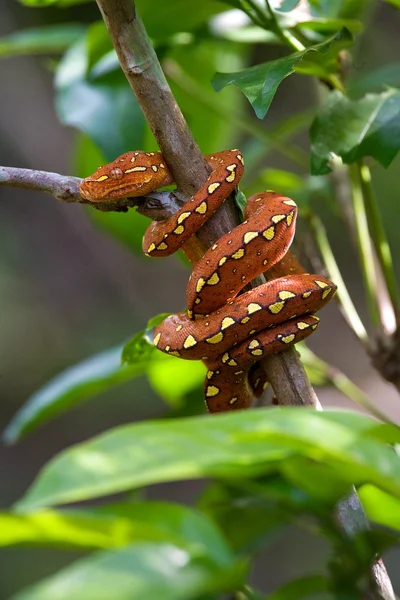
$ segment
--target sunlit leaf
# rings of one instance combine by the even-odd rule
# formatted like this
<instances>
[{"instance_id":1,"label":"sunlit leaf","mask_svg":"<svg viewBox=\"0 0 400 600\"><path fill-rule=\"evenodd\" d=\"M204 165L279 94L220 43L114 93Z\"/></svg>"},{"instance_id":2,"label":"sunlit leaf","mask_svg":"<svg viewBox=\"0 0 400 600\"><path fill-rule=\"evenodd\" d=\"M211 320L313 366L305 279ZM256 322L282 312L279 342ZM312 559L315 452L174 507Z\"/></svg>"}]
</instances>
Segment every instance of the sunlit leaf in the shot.
<instances>
[{"instance_id":1,"label":"sunlit leaf","mask_svg":"<svg viewBox=\"0 0 400 600\"><path fill-rule=\"evenodd\" d=\"M381 163L384 167L388 167L398 153L400 146L400 90L390 89L380 94L369 94L359 100L351 101L338 92L330 93L326 102L321 108L310 129L311 145L311 171L313 175L325 174L331 171L330 160L333 155L341 157L344 163L349 164L367 156L371 156Z\"/></svg>"},{"instance_id":2,"label":"sunlit leaf","mask_svg":"<svg viewBox=\"0 0 400 600\"><path fill-rule=\"evenodd\" d=\"M391 528L400 531L400 500L371 485L368 484L361 487L359 491L359 496L366 514L370 520L383 526Z\"/></svg>"},{"instance_id":3,"label":"sunlit leaf","mask_svg":"<svg viewBox=\"0 0 400 600\"><path fill-rule=\"evenodd\" d=\"M240 411L221 415L142 423L117 428L87 442L68 449L57 456L45 467L18 506L22 510L30 510L54 504L78 501L124 491L153 483L202 477L250 477L278 467L279 461L298 455L310 458L335 470L335 476L350 484L369 482L400 498L400 459L386 444L387 440L400 439L400 428L378 424L363 416L351 413L307 411L288 409L261 409L254 411Z\"/></svg>"},{"instance_id":4,"label":"sunlit leaf","mask_svg":"<svg viewBox=\"0 0 400 600\"><path fill-rule=\"evenodd\" d=\"M162 502L136 502L80 509L54 510L40 511L24 515L0 513L0 546L27 544L49 546L108 549L123 547L133 542L146 541L192 542L208 547L211 554L217 556L227 551L220 535L211 522L198 512L188 507Z\"/></svg>"}]
</instances>

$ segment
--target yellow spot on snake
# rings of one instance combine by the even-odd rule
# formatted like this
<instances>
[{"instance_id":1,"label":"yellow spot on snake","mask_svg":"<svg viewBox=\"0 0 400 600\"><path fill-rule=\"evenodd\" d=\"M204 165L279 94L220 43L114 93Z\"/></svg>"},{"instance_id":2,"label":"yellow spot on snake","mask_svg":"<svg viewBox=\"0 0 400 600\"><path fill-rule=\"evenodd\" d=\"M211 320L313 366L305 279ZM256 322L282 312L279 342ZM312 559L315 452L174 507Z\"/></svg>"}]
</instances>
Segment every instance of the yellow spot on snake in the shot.
<instances>
[{"instance_id":1,"label":"yellow spot on snake","mask_svg":"<svg viewBox=\"0 0 400 600\"><path fill-rule=\"evenodd\" d=\"M324 299L330 294L331 290L331 288L324 290L324 292L322 294L322 299Z\"/></svg>"},{"instance_id":2,"label":"yellow spot on snake","mask_svg":"<svg viewBox=\"0 0 400 600\"><path fill-rule=\"evenodd\" d=\"M295 334L289 334L291 335L284 336L280 336L279 340L283 342L283 343L288 344L292 342L295 338Z\"/></svg>"},{"instance_id":3,"label":"yellow spot on snake","mask_svg":"<svg viewBox=\"0 0 400 600\"><path fill-rule=\"evenodd\" d=\"M164 242L162 242L157 246L157 250L166 250L168 247L168 245Z\"/></svg>"},{"instance_id":4,"label":"yellow spot on snake","mask_svg":"<svg viewBox=\"0 0 400 600\"><path fill-rule=\"evenodd\" d=\"M241 248L233 254L232 253L232 258L236 260L237 260L243 257L245 253L244 249Z\"/></svg>"},{"instance_id":5,"label":"yellow spot on snake","mask_svg":"<svg viewBox=\"0 0 400 600\"><path fill-rule=\"evenodd\" d=\"M262 235L269 241L270 241L274 238L275 234L275 228L276 227L272 226L270 227L264 231Z\"/></svg>"},{"instance_id":6,"label":"yellow spot on snake","mask_svg":"<svg viewBox=\"0 0 400 600\"><path fill-rule=\"evenodd\" d=\"M272 222L276 224L285 219L286 217L286 215L282 214L278 215L275 215L271 217Z\"/></svg>"},{"instance_id":7,"label":"yellow spot on snake","mask_svg":"<svg viewBox=\"0 0 400 600\"><path fill-rule=\"evenodd\" d=\"M229 404L232 405L237 402L238 398L239 397L233 397L229 400Z\"/></svg>"},{"instance_id":8,"label":"yellow spot on snake","mask_svg":"<svg viewBox=\"0 0 400 600\"><path fill-rule=\"evenodd\" d=\"M249 315L254 313L260 310L262 310L262 306L256 303L250 303L247 308L247 311Z\"/></svg>"},{"instance_id":9,"label":"yellow spot on snake","mask_svg":"<svg viewBox=\"0 0 400 600\"><path fill-rule=\"evenodd\" d=\"M156 248L154 243L151 243L147 250L147 253L150 253L154 251L155 249Z\"/></svg>"},{"instance_id":10,"label":"yellow spot on snake","mask_svg":"<svg viewBox=\"0 0 400 600\"><path fill-rule=\"evenodd\" d=\"M191 335L188 335L183 344L183 346L186 350L187 349L196 345L197 344L197 340Z\"/></svg>"},{"instance_id":11,"label":"yellow spot on snake","mask_svg":"<svg viewBox=\"0 0 400 600\"><path fill-rule=\"evenodd\" d=\"M319 322L320 320L320 318L314 315L311 315L311 318L315 319L314 320Z\"/></svg>"},{"instance_id":12,"label":"yellow spot on snake","mask_svg":"<svg viewBox=\"0 0 400 600\"><path fill-rule=\"evenodd\" d=\"M146 167L142 166L137 166L139 167L134 167L125 171L126 174L134 172L141 172L146 171Z\"/></svg>"},{"instance_id":13,"label":"yellow spot on snake","mask_svg":"<svg viewBox=\"0 0 400 600\"><path fill-rule=\"evenodd\" d=\"M195 304L199 304L201 301L201 299L200 298L196 298L195 303Z\"/></svg>"},{"instance_id":14,"label":"yellow spot on snake","mask_svg":"<svg viewBox=\"0 0 400 600\"><path fill-rule=\"evenodd\" d=\"M214 374L214 371L210 370L208 370L206 375L207 379L211 379Z\"/></svg>"},{"instance_id":15,"label":"yellow spot on snake","mask_svg":"<svg viewBox=\"0 0 400 600\"><path fill-rule=\"evenodd\" d=\"M223 363L225 363L229 360L230 356L229 358L229 353L226 352L222 357L222 359L221 359Z\"/></svg>"},{"instance_id":16,"label":"yellow spot on snake","mask_svg":"<svg viewBox=\"0 0 400 600\"><path fill-rule=\"evenodd\" d=\"M108 178L108 176L106 175L104 175L95 180L98 182L101 182L107 180Z\"/></svg>"},{"instance_id":17,"label":"yellow spot on snake","mask_svg":"<svg viewBox=\"0 0 400 600\"><path fill-rule=\"evenodd\" d=\"M216 242L211 248L211 250L215 250L218 246L218 245Z\"/></svg>"},{"instance_id":18,"label":"yellow spot on snake","mask_svg":"<svg viewBox=\"0 0 400 600\"><path fill-rule=\"evenodd\" d=\"M328 284L322 281L316 280L315 281L315 282L319 287L323 289L324 288L328 287Z\"/></svg>"},{"instance_id":19,"label":"yellow spot on snake","mask_svg":"<svg viewBox=\"0 0 400 600\"><path fill-rule=\"evenodd\" d=\"M178 227L174 229L174 233L178 235L182 234L183 233L185 229L183 225L179 225Z\"/></svg>"},{"instance_id":20,"label":"yellow spot on snake","mask_svg":"<svg viewBox=\"0 0 400 600\"><path fill-rule=\"evenodd\" d=\"M135 156L133 156L130 161L131 163L135 162L136 159Z\"/></svg>"},{"instance_id":21,"label":"yellow spot on snake","mask_svg":"<svg viewBox=\"0 0 400 600\"><path fill-rule=\"evenodd\" d=\"M222 322L221 326L221 330L223 330L235 324L235 320L233 318L229 317L225 317Z\"/></svg>"},{"instance_id":22,"label":"yellow spot on snake","mask_svg":"<svg viewBox=\"0 0 400 600\"><path fill-rule=\"evenodd\" d=\"M310 328L310 324L309 324L305 322L299 322L297 323L297 327L299 330L303 330L308 328L309 326Z\"/></svg>"},{"instance_id":23,"label":"yellow spot on snake","mask_svg":"<svg viewBox=\"0 0 400 600\"><path fill-rule=\"evenodd\" d=\"M182 331L183 325L180 325L176 327L176 332L179 332L181 329Z\"/></svg>"},{"instance_id":24,"label":"yellow spot on snake","mask_svg":"<svg viewBox=\"0 0 400 600\"><path fill-rule=\"evenodd\" d=\"M177 220L178 224L180 224L191 215L191 212L189 211L185 212L182 212L184 213L180 214Z\"/></svg>"},{"instance_id":25,"label":"yellow spot on snake","mask_svg":"<svg viewBox=\"0 0 400 600\"><path fill-rule=\"evenodd\" d=\"M205 342L212 344L216 344L222 341L223 339L223 333L221 332L219 332L213 336L209 338L206 338Z\"/></svg>"},{"instance_id":26,"label":"yellow spot on snake","mask_svg":"<svg viewBox=\"0 0 400 600\"><path fill-rule=\"evenodd\" d=\"M289 199L288 200L284 200L283 203L287 205L297 207L296 203L293 200Z\"/></svg>"},{"instance_id":27,"label":"yellow spot on snake","mask_svg":"<svg viewBox=\"0 0 400 600\"><path fill-rule=\"evenodd\" d=\"M219 262L218 265L221 266L226 262L227 258L228 257L222 257Z\"/></svg>"},{"instance_id":28,"label":"yellow spot on snake","mask_svg":"<svg viewBox=\"0 0 400 600\"><path fill-rule=\"evenodd\" d=\"M316 324L315 324L311 326L314 331L318 326L317 322Z\"/></svg>"},{"instance_id":29,"label":"yellow spot on snake","mask_svg":"<svg viewBox=\"0 0 400 600\"><path fill-rule=\"evenodd\" d=\"M207 210L207 204L204 200L194 211L200 214L205 214ZM211 192L210 192L208 193L213 193ZM210 185L209 187L211 187ZM218 185L219 187L219 184Z\"/></svg>"},{"instance_id":30,"label":"yellow spot on snake","mask_svg":"<svg viewBox=\"0 0 400 600\"><path fill-rule=\"evenodd\" d=\"M243 373L243 370L238 371L234 372L234 375L239 375Z\"/></svg>"},{"instance_id":31,"label":"yellow spot on snake","mask_svg":"<svg viewBox=\"0 0 400 600\"><path fill-rule=\"evenodd\" d=\"M180 351L170 351L169 354L173 356L179 357L181 356L179 352Z\"/></svg>"},{"instance_id":32,"label":"yellow spot on snake","mask_svg":"<svg viewBox=\"0 0 400 600\"><path fill-rule=\"evenodd\" d=\"M220 390L220 389L215 386L208 386L206 392L206 397L213 397L219 394Z\"/></svg>"},{"instance_id":33,"label":"yellow spot on snake","mask_svg":"<svg viewBox=\"0 0 400 600\"><path fill-rule=\"evenodd\" d=\"M166 353L167 351L167 354L170 350L170 345L167 345L164 349Z\"/></svg>"},{"instance_id":34,"label":"yellow spot on snake","mask_svg":"<svg viewBox=\"0 0 400 600\"><path fill-rule=\"evenodd\" d=\"M251 350L258 347L260 344L258 340L252 340L247 348Z\"/></svg>"},{"instance_id":35,"label":"yellow spot on snake","mask_svg":"<svg viewBox=\"0 0 400 600\"><path fill-rule=\"evenodd\" d=\"M283 309L285 302L283 301L279 302L277 302L270 305L269 304L268 308L272 314L277 314Z\"/></svg>"},{"instance_id":36,"label":"yellow spot on snake","mask_svg":"<svg viewBox=\"0 0 400 600\"><path fill-rule=\"evenodd\" d=\"M233 359L231 359L228 361L228 365L231 366L237 366L237 362Z\"/></svg>"},{"instance_id":37,"label":"yellow spot on snake","mask_svg":"<svg viewBox=\"0 0 400 600\"><path fill-rule=\"evenodd\" d=\"M200 293L204 286L206 282L205 281L203 278L199 278L198 282L197 280L196 291L198 293Z\"/></svg>"},{"instance_id":38,"label":"yellow spot on snake","mask_svg":"<svg viewBox=\"0 0 400 600\"><path fill-rule=\"evenodd\" d=\"M246 324L250 319L250 317L246 316L248 317L244 317L241 321L242 324Z\"/></svg>"},{"instance_id":39,"label":"yellow spot on snake","mask_svg":"<svg viewBox=\"0 0 400 600\"><path fill-rule=\"evenodd\" d=\"M294 211L293 211L287 215L286 220L288 226L290 226L292 223L294 215Z\"/></svg>"},{"instance_id":40,"label":"yellow spot on snake","mask_svg":"<svg viewBox=\"0 0 400 600\"><path fill-rule=\"evenodd\" d=\"M159 333L155 336L154 341L154 345L157 346L159 342L161 337L161 333Z\"/></svg>"},{"instance_id":41,"label":"yellow spot on snake","mask_svg":"<svg viewBox=\"0 0 400 600\"><path fill-rule=\"evenodd\" d=\"M217 272L214 272L212 276L207 280L207 285L211 285L212 286L218 284L218 283L220 280L220 279Z\"/></svg>"},{"instance_id":42,"label":"yellow spot on snake","mask_svg":"<svg viewBox=\"0 0 400 600\"><path fill-rule=\"evenodd\" d=\"M210 184L207 189L208 193L211 194L215 192L220 186L221 184L219 182L215 182L211 184Z\"/></svg>"},{"instance_id":43,"label":"yellow spot on snake","mask_svg":"<svg viewBox=\"0 0 400 600\"><path fill-rule=\"evenodd\" d=\"M280 291L278 295L281 300L286 300L292 298L294 298L296 295L293 293L292 292L283 290L284 291Z\"/></svg>"},{"instance_id":44,"label":"yellow spot on snake","mask_svg":"<svg viewBox=\"0 0 400 600\"><path fill-rule=\"evenodd\" d=\"M255 349L251 351L251 354L255 356L261 356L263 353L264 352L260 349Z\"/></svg>"},{"instance_id":45,"label":"yellow spot on snake","mask_svg":"<svg viewBox=\"0 0 400 600\"><path fill-rule=\"evenodd\" d=\"M303 298L305 299L311 296L312 292L310 291L306 291L308 292L304 292L302 295Z\"/></svg>"},{"instance_id":46,"label":"yellow spot on snake","mask_svg":"<svg viewBox=\"0 0 400 600\"><path fill-rule=\"evenodd\" d=\"M268 259L264 259L263 262L264 267L266 264L267 266L268 260Z\"/></svg>"},{"instance_id":47,"label":"yellow spot on snake","mask_svg":"<svg viewBox=\"0 0 400 600\"><path fill-rule=\"evenodd\" d=\"M151 167L154 172L157 172L158 170L158 166L154 165L151 166L153 167Z\"/></svg>"},{"instance_id":48,"label":"yellow spot on snake","mask_svg":"<svg viewBox=\"0 0 400 600\"><path fill-rule=\"evenodd\" d=\"M236 164L233 164L226 167L227 172L228 171L230 171L230 175L229 175L224 179L229 183L230 183L234 182L236 175L235 173L236 169Z\"/></svg>"},{"instance_id":49,"label":"yellow spot on snake","mask_svg":"<svg viewBox=\"0 0 400 600\"><path fill-rule=\"evenodd\" d=\"M258 232L252 231L250 232L248 232L244 235L243 240L244 244L248 244L249 242L257 237L258 237Z\"/></svg>"},{"instance_id":50,"label":"yellow spot on snake","mask_svg":"<svg viewBox=\"0 0 400 600\"><path fill-rule=\"evenodd\" d=\"M244 166L244 160L242 155L240 154L238 154L236 158L240 161L243 166Z\"/></svg>"},{"instance_id":51,"label":"yellow spot on snake","mask_svg":"<svg viewBox=\"0 0 400 600\"><path fill-rule=\"evenodd\" d=\"M257 330L256 329L252 329L249 333L249 335L254 335L252 334L256 333Z\"/></svg>"}]
</instances>

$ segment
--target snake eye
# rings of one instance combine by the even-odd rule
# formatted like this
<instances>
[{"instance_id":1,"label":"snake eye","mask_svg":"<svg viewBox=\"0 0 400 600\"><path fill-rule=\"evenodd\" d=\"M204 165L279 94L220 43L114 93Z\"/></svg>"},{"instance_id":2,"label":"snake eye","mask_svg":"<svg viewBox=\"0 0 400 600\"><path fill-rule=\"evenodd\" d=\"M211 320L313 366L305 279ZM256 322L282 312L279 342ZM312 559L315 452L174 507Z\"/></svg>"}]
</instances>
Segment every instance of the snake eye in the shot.
<instances>
[{"instance_id":1,"label":"snake eye","mask_svg":"<svg viewBox=\"0 0 400 600\"><path fill-rule=\"evenodd\" d=\"M117 180L122 179L123 175L123 171L119 168L113 168L110 172L110 177L115 180Z\"/></svg>"}]
</instances>

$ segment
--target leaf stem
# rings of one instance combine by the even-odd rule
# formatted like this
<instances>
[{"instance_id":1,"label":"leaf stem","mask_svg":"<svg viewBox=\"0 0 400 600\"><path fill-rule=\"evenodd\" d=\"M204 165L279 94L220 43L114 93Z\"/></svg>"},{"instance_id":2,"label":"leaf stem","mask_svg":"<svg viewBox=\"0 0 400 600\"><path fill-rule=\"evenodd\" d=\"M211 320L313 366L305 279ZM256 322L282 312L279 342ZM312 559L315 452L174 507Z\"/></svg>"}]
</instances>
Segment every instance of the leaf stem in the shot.
<instances>
[{"instance_id":1,"label":"leaf stem","mask_svg":"<svg viewBox=\"0 0 400 600\"><path fill-rule=\"evenodd\" d=\"M351 184L352 199L357 239L363 276L366 289L367 299L371 320L373 325L378 328L380 324L379 306L377 301L376 290L376 275L374 265L375 259L369 231L367 218L359 169L357 165L349 165L349 173Z\"/></svg>"},{"instance_id":2,"label":"leaf stem","mask_svg":"<svg viewBox=\"0 0 400 600\"><path fill-rule=\"evenodd\" d=\"M399 308L399 295L390 248L382 221L382 217L374 193L371 180L371 174L367 165L360 163L359 167L361 183L365 202L368 215L372 238L376 252L378 256L380 265L387 288L389 296L394 308L397 312Z\"/></svg>"},{"instance_id":3,"label":"leaf stem","mask_svg":"<svg viewBox=\"0 0 400 600\"><path fill-rule=\"evenodd\" d=\"M345 318L350 327L364 345L368 346L368 334L360 317L354 305L343 279L328 239L325 228L321 220L318 216L313 214L308 218L315 235L315 239L329 274L329 277L338 285L337 296Z\"/></svg>"}]
</instances>

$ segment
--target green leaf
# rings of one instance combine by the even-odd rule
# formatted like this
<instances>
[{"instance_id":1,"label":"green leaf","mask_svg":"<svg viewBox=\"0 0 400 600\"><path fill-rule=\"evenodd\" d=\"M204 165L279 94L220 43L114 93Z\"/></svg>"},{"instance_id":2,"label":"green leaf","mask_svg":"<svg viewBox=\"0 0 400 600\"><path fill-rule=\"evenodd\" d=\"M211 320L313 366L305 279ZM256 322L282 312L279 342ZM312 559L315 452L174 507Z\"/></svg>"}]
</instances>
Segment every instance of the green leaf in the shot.
<instances>
[{"instance_id":1,"label":"green leaf","mask_svg":"<svg viewBox=\"0 0 400 600\"><path fill-rule=\"evenodd\" d=\"M399 428L380 425L374 421L358 414L288 409L264 409L201 417L143 423L119 427L84 443L68 449L57 456L43 469L26 495L18 504L19 510L30 510L49 505L83 500L120 492L154 483L200 477L248 477L267 472L291 456L305 456L335 469L335 476L350 484L369 482L386 491L400 497L400 459L385 443L374 439L378 431L380 439L388 438L392 440L395 433L400 438Z\"/></svg>"},{"instance_id":2,"label":"green leaf","mask_svg":"<svg viewBox=\"0 0 400 600\"><path fill-rule=\"evenodd\" d=\"M16 32L8 36L0 38L0 57L6 57L26 54L30 55L35 54L59 53L64 51L67 47L74 43L84 32L86 28L84 25L73 23L60 24L22 30Z\"/></svg>"},{"instance_id":3,"label":"green leaf","mask_svg":"<svg viewBox=\"0 0 400 600\"><path fill-rule=\"evenodd\" d=\"M274 592L268 595L268 600L297 600L303 598L308 598L313 595L322 592L331 590L331 586L330 582L327 578L320 575L310 575L295 579L284 585Z\"/></svg>"},{"instance_id":4,"label":"green leaf","mask_svg":"<svg viewBox=\"0 0 400 600\"><path fill-rule=\"evenodd\" d=\"M400 531L400 500L386 493L372 485L368 484L362 486L359 490L359 496L366 514L370 520L383 526Z\"/></svg>"},{"instance_id":5,"label":"green leaf","mask_svg":"<svg viewBox=\"0 0 400 600\"><path fill-rule=\"evenodd\" d=\"M43 424L58 415L86 399L105 391L144 373L147 365L146 361L140 362L127 366L121 367L121 353L122 347L118 346L95 355L67 369L55 377L30 397L25 404L14 417L4 432L3 439L7 444L15 443L39 425Z\"/></svg>"},{"instance_id":6,"label":"green leaf","mask_svg":"<svg viewBox=\"0 0 400 600\"><path fill-rule=\"evenodd\" d=\"M109 549L123 547L135 541L154 541L196 543L209 548L209 552L216 557L226 554L226 544L213 524L200 513L188 507L162 502L137 502L128 504L113 504L106 506L75 510L48 510L31 513L27 515L0 514L0 546L31 544L45 546L94 549Z\"/></svg>"},{"instance_id":7,"label":"green leaf","mask_svg":"<svg viewBox=\"0 0 400 600\"><path fill-rule=\"evenodd\" d=\"M295 72L297 68L301 69L301 63L306 55L309 61L303 69L304 73L321 75L322 71L326 77L332 70L332 62L341 48L350 43L351 35L347 30L343 30L326 42L310 47L303 51L292 54L276 60L264 63L233 73L216 73L212 81L212 85L216 91L221 91L226 85L235 85L241 90L250 102L258 118L262 119L266 114L279 85L287 77ZM311 63L316 63L312 68Z\"/></svg>"},{"instance_id":8,"label":"green leaf","mask_svg":"<svg viewBox=\"0 0 400 600\"><path fill-rule=\"evenodd\" d=\"M59 117L64 124L73 126L86 134L98 145L106 159L110 160L130 149L143 147L145 128L145 120L138 104L115 57L104 23L96 23L90 27L86 35L71 47L60 62L56 76L56 104Z\"/></svg>"},{"instance_id":9,"label":"green leaf","mask_svg":"<svg viewBox=\"0 0 400 600\"><path fill-rule=\"evenodd\" d=\"M331 171L330 160L333 154L341 157L344 163L350 164L367 156L371 156L381 163L384 167L388 167L395 157L400 147L400 90L390 89L380 94L369 94L359 100L353 101L348 99L338 92L331 92L326 102L321 108L310 129L311 145L311 171L313 175L325 174Z\"/></svg>"},{"instance_id":10,"label":"green leaf","mask_svg":"<svg viewBox=\"0 0 400 600\"><path fill-rule=\"evenodd\" d=\"M188 393L197 388L202 388L206 373L206 366L200 361L184 361L178 358L165 355L164 360L154 361L149 367L147 373L149 381L153 388L158 394L162 398L170 405L174 407L180 407L184 399Z\"/></svg>"},{"instance_id":11,"label":"green leaf","mask_svg":"<svg viewBox=\"0 0 400 600\"><path fill-rule=\"evenodd\" d=\"M166 543L139 542L123 549L111 552L101 552L79 561L64 569L57 574L13 596L13 600L70 600L75 597L84 600L154 600L158 598L165 600L184 600L197 599L201 594L225 591L243 584L244 568L229 555L220 557L216 560L208 554L208 550L200 546Z\"/></svg>"}]
</instances>

